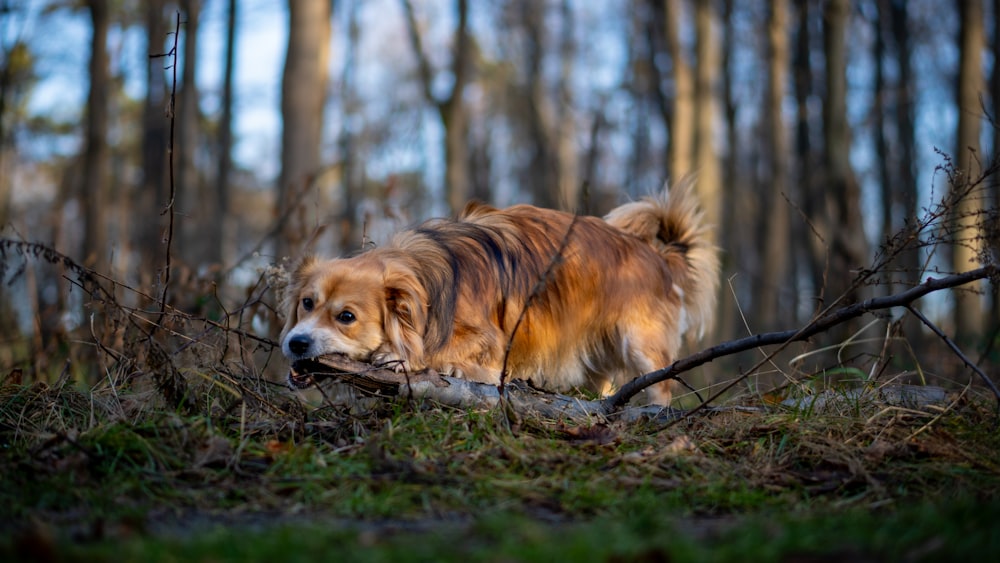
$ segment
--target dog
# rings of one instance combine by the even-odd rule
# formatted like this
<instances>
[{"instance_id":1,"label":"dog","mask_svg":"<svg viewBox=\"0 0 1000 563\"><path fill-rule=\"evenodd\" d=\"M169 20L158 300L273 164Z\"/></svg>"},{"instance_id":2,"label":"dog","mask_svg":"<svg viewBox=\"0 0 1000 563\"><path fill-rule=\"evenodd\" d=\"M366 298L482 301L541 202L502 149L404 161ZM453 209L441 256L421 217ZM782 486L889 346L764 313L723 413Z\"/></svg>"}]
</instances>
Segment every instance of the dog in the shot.
<instances>
[{"instance_id":1,"label":"dog","mask_svg":"<svg viewBox=\"0 0 1000 563\"><path fill-rule=\"evenodd\" d=\"M388 244L347 258L327 260L311 257L304 259L291 276L283 307L287 314L281 337L283 353L291 362L332 354L408 372L430 368L445 375L491 384L518 378L553 392L586 389L604 396L631 379L669 365L676 359L684 336L700 339L713 320L720 263L689 180L659 194L615 208L603 219L525 205L499 209L481 203L470 203L456 219L433 219L396 235ZM673 380L649 388L649 403L670 404ZM289 382L300 387L309 385L290 377Z\"/></svg>"}]
</instances>

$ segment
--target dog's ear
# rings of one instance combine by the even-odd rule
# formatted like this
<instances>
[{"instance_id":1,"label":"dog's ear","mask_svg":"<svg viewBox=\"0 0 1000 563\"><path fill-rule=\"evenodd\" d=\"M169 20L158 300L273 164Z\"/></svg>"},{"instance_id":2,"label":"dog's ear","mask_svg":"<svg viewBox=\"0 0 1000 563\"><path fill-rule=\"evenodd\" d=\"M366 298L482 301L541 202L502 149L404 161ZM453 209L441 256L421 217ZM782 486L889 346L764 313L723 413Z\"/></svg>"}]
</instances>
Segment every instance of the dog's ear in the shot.
<instances>
[{"instance_id":1,"label":"dog's ear","mask_svg":"<svg viewBox=\"0 0 1000 563\"><path fill-rule=\"evenodd\" d=\"M284 289L280 304L280 308L285 316L285 322L279 339L280 343L287 334L298 322L297 314L299 301L303 287L309 278L315 266L320 262L314 255L303 258L289 278L287 285Z\"/></svg>"},{"instance_id":2,"label":"dog's ear","mask_svg":"<svg viewBox=\"0 0 1000 563\"><path fill-rule=\"evenodd\" d=\"M385 296L385 333L391 345L400 356L408 361L411 366L422 366L424 351L424 335L427 329L428 311L428 295L415 273L409 268L398 265L391 265L386 269L384 286Z\"/></svg>"}]
</instances>

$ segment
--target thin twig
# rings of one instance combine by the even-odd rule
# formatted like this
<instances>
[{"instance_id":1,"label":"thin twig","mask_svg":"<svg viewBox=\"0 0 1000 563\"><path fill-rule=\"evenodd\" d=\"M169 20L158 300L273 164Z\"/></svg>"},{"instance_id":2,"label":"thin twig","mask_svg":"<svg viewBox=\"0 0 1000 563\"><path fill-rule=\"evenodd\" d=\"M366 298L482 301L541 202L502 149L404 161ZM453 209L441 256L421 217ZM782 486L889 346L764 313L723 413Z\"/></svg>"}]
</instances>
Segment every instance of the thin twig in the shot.
<instances>
[{"instance_id":1,"label":"thin twig","mask_svg":"<svg viewBox=\"0 0 1000 563\"><path fill-rule=\"evenodd\" d=\"M917 309L908 303L905 307L943 340L950 349L964 362L966 366L976 372L992 391L997 399L997 410L999 416L1000 414L1000 391L992 380L973 362L964 354L951 338L950 338L943 332L939 328Z\"/></svg>"},{"instance_id":2,"label":"thin twig","mask_svg":"<svg viewBox=\"0 0 1000 563\"><path fill-rule=\"evenodd\" d=\"M174 206L176 193L174 163L175 116L176 110L177 59L179 36L181 21L181 15L179 10L176 14L175 29L171 51L163 54L150 55L150 58L172 57L172 80L170 98L168 107L169 125L168 163L169 181L169 199L161 215L166 214L168 218L165 259L162 281L162 288L159 302L160 306L159 317L152 327L149 337L153 336L161 323L166 311L171 270L171 249L174 231Z\"/></svg>"},{"instance_id":3,"label":"thin twig","mask_svg":"<svg viewBox=\"0 0 1000 563\"><path fill-rule=\"evenodd\" d=\"M499 387L502 397L505 383L508 376L508 361L514 339L522 322L526 316L527 312L533 301L545 287L555 266L560 262L568 245L575 226L580 215L574 215L559 247L552 257L545 271L536 283L524 304L516 321L507 342L503 359Z\"/></svg>"}]
</instances>

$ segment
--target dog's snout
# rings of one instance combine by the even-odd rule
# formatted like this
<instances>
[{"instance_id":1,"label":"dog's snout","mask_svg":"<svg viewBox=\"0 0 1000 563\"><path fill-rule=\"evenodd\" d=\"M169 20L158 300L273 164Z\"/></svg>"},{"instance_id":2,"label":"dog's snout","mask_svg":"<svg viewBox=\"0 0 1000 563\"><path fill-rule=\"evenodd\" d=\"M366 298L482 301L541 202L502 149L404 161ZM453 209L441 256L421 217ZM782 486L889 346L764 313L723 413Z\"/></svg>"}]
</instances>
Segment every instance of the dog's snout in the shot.
<instances>
[{"instance_id":1,"label":"dog's snout","mask_svg":"<svg viewBox=\"0 0 1000 563\"><path fill-rule=\"evenodd\" d=\"M288 339L287 344L288 350L294 354L299 356L303 355L308 351L312 344L312 340L308 335L300 334L292 336Z\"/></svg>"}]
</instances>

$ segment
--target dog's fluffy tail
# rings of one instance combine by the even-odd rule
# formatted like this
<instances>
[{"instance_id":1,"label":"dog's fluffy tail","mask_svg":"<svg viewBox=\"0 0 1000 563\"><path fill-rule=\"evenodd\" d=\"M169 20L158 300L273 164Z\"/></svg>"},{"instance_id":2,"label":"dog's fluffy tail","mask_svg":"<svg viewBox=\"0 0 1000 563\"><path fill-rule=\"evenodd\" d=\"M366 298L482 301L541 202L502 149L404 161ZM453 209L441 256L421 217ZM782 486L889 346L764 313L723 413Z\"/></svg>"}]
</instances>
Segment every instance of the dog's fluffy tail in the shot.
<instances>
[{"instance_id":1,"label":"dog's fluffy tail","mask_svg":"<svg viewBox=\"0 0 1000 563\"><path fill-rule=\"evenodd\" d=\"M661 193L636 202L627 203L611 211L604 219L611 225L641 239L653 247L668 264L683 303L682 330L690 340L700 339L711 329L719 282L719 260L717 247L713 244L695 193L693 178L689 177Z\"/></svg>"}]
</instances>

